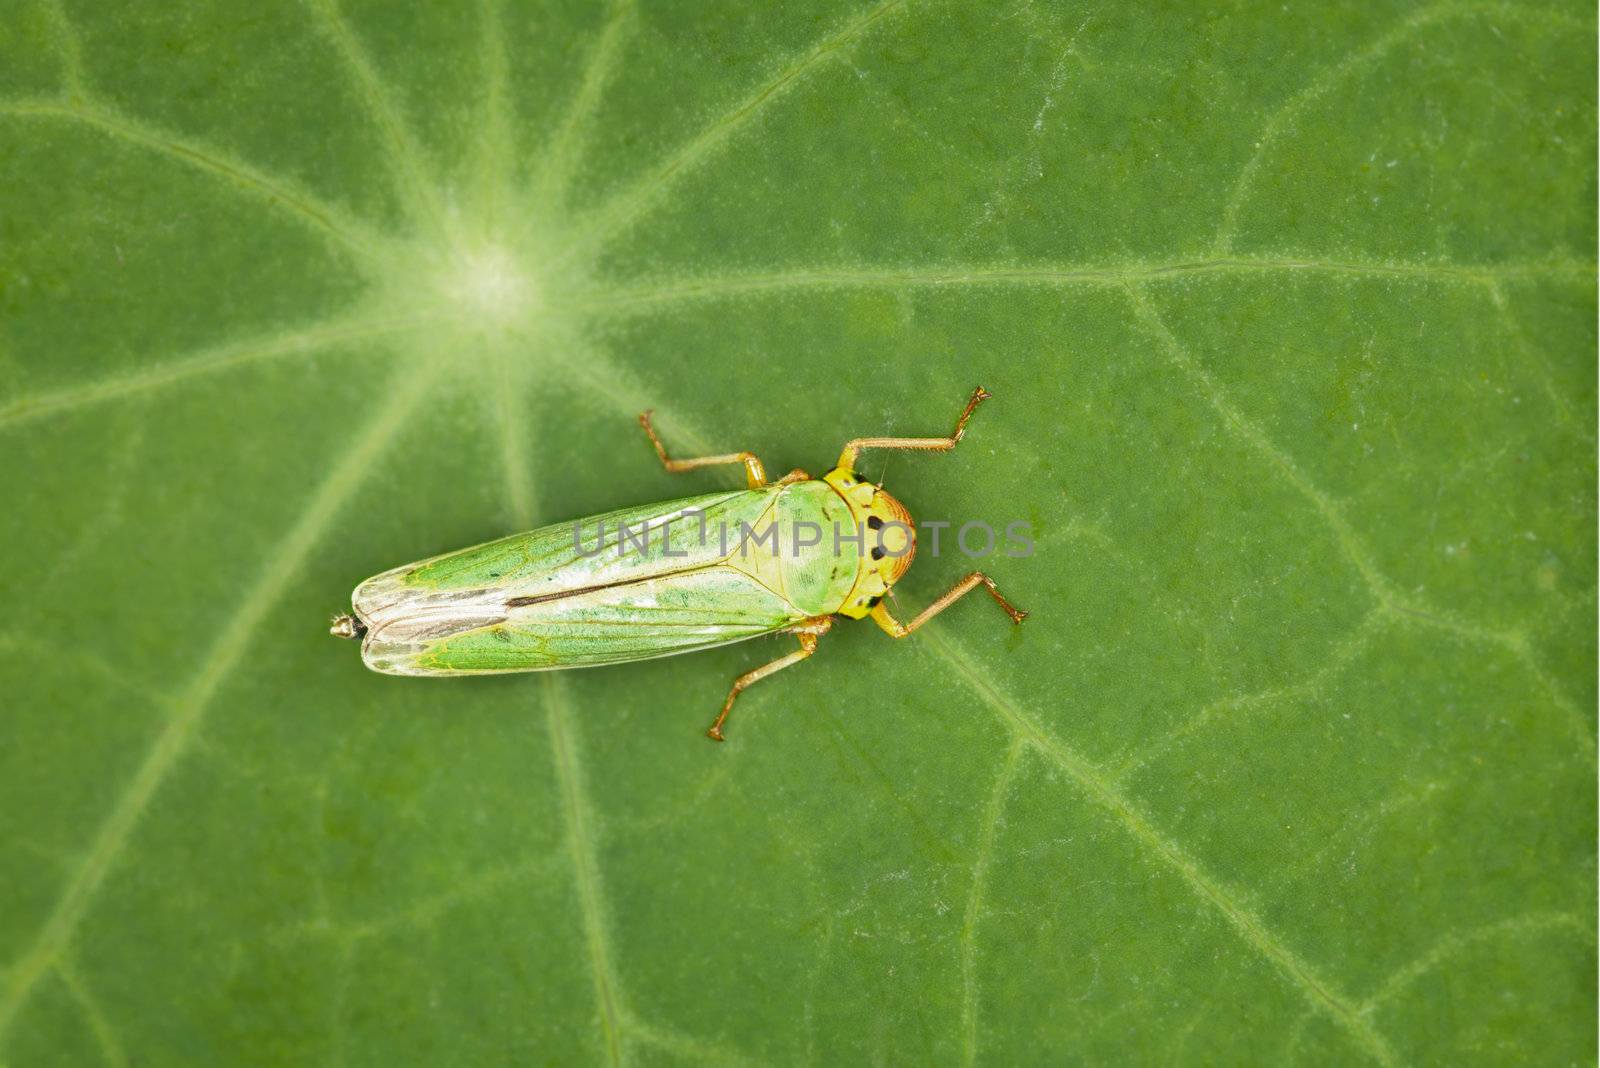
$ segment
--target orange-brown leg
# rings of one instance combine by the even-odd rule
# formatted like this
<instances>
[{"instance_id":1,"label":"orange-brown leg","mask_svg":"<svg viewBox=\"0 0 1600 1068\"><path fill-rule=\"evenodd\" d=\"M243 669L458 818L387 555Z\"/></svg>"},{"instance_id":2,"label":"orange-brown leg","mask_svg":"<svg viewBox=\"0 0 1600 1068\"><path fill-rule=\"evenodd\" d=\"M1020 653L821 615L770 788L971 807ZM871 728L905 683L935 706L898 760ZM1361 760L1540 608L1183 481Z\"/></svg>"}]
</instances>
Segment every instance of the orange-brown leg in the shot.
<instances>
[{"instance_id":1,"label":"orange-brown leg","mask_svg":"<svg viewBox=\"0 0 1600 1068\"><path fill-rule=\"evenodd\" d=\"M1015 623L1019 624L1027 617L1027 613L1014 607L1001 595L993 581L981 572L973 572L966 576L948 591L906 624L902 624L890 614L885 603L879 603L872 611L871 618L884 630L895 638L904 638L912 633L937 614L980 585L984 587Z\"/></svg>"},{"instance_id":2,"label":"orange-brown leg","mask_svg":"<svg viewBox=\"0 0 1600 1068\"><path fill-rule=\"evenodd\" d=\"M892 449L926 451L947 451L954 448L963 437L966 424L977 405L993 396L980 386L974 390L961 414L951 435L943 438L914 438L874 437L853 439L844 446L837 467L853 471L858 454L864 449Z\"/></svg>"},{"instance_id":3,"label":"orange-brown leg","mask_svg":"<svg viewBox=\"0 0 1600 1068\"><path fill-rule=\"evenodd\" d=\"M746 468L749 489L759 488L767 484L764 468L760 460L753 454L747 451L686 459L671 459L654 430L651 419L652 410L647 410L639 415L639 421L649 438L658 456L668 471L679 473L702 467L722 465L741 464Z\"/></svg>"},{"instance_id":4,"label":"orange-brown leg","mask_svg":"<svg viewBox=\"0 0 1600 1068\"><path fill-rule=\"evenodd\" d=\"M813 477L803 469L797 468L790 471L777 481L774 485L783 486L798 482L807 481Z\"/></svg>"},{"instance_id":5,"label":"orange-brown leg","mask_svg":"<svg viewBox=\"0 0 1600 1068\"><path fill-rule=\"evenodd\" d=\"M719 716L707 732L709 738L719 742L725 740L722 728L736 699L741 692L758 681L810 657L815 652L819 636L830 630L832 623L831 616L810 621L809 629L800 631L796 634L801 648L736 678Z\"/></svg>"}]
</instances>

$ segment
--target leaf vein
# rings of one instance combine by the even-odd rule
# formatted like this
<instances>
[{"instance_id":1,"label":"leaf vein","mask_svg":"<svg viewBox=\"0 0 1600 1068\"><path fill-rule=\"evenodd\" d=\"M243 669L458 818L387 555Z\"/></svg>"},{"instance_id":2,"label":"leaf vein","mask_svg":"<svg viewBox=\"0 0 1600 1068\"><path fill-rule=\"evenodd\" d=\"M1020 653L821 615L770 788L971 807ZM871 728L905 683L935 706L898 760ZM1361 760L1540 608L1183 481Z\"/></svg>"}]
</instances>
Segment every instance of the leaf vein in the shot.
<instances>
[{"instance_id":1,"label":"leaf vein","mask_svg":"<svg viewBox=\"0 0 1600 1068\"><path fill-rule=\"evenodd\" d=\"M23 118L44 118L79 122L126 141L178 160L264 198L269 205L284 209L298 221L311 224L349 250L369 259L377 258L382 242L363 224L298 187L293 181L269 174L207 146L203 146L103 108L38 100L0 101L0 113Z\"/></svg>"},{"instance_id":2,"label":"leaf vein","mask_svg":"<svg viewBox=\"0 0 1600 1068\"><path fill-rule=\"evenodd\" d=\"M1542 912L1521 915L1491 923L1464 933L1452 932L1444 936L1429 950L1414 960L1398 969L1382 983L1360 1007L1361 1015L1367 1016L1449 958L1478 944L1510 935L1536 936L1545 932L1566 930L1592 943L1595 935L1593 929L1575 914Z\"/></svg>"},{"instance_id":3,"label":"leaf vein","mask_svg":"<svg viewBox=\"0 0 1600 1068\"><path fill-rule=\"evenodd\" d=\"M1252 693L1234 695L1212 701L1159 737L1141 747L1110 771L1111 781L1120 783L1180 742L1214 723L1223 714L1285 701L1315 697L1323 684L1336 677L1370 644L1375 632L1390 616L1382 605L1373 607L1349 635L1335 647L1330 657L1322 666L1299 681Z\"/></svg>"},{"instance_id":4,"label":"leaf vein","mask_svg":"<svg viewBox=\"0 0 1600 1068\"><path fill-rule=\"evenodd\" d=\"M551 211L566 197L571 179L583 155L600 102L611 76L619 44L634 8L633 0L614 0L605 24L587 59L577 91L569 103L549 144L542 153L533 185L535 202Z\"/></svg>"},{"instance_id":5,"label":"leaf vein","mask_svg":"<svg viewBox=\"0 0 1600 1068\"><path fill-rule=\"evenodd\" d=\"M124 1049L97 999L87 984L67 960L56 962L55 971L63 984L79 1007L99 1047L104 1061L113 1068L123 1068L128 1062Z\"/></svg>"},{"instance_id":6,"label":"leaf vein","mask_svg":"<svg viewBox=\"0 0 1600 1068\"><path fill-rule=\"evenodd\" d=\"M1003 818L1004 809L1020 760L1026 747L1022 732L1013 728L1012 739L984 810L982 828L960 935L962 994L961 1020L964 1064L975 1064L977 1053L978 983L976 973L976 934L999 825Z\"/></svg>"},{"instance_id":7,"label":"leaf vein","mask_svg":"<svg viewBox=\"0 0 1600 1068\"><path fill-rule=\"evenodd\" d=\"M1358 1007L1289 948L1284 941L1173 841L1161 833L1143 812L1117 785L1066 744L1051 736L950 643L928 627L924 641L950 664L967 686L1007 724L1076 783L1087 796L1109 812L1150 855L1174 871L1200 899L1212 905L1240 937L1283 975L1309 1002L1339 1025L1373 1058L1385 1066L1399 1063L1394 1052L1373 1023L1359 1012Z\"/></svg>"},{"instance_id":8,"label":"leaf vein","mask_svg":"<svg viewBox=\"0 0 1600 1068\"><path fill-rule=\"evenodd\" d=\"M332 345L401 332L426 324L430 317L416 316L401 318L354 319L310 326L297 331L280 331L264 337L207 348L195 354L130 373L21 397L0 406L0 428L68 412L90 405L154 390L192 378L266 359L309 354Z\"/></svg>"},{"instance_id":9,"label":"leaf vein","mask_svg":"<svg viewBox=\"0 0 1600 1068\"><path fill-rule=\"evenodd\" d=\"M604 888L595 853L593 820L585 790L581 759L572 732L573 709L565 691L565 682L554 673L545 673L547 720L552 756L561 792L567 840L602 1033L605 1061L614 1066L622 1062L622 1026L621 989L613 967L607 927Z\"/></svg>"},{"instance_id":10,"label":"leaf vein","mask_svg":"<svg viewBox=\"0 0 1600 1068\"><path fill-rule=\"evenodd\" d=\"M63 77L69 98L82 98L87 92L82 59L82 46L80 36L64 5L63 0L47 0L45 10L54 27L61 53Z\"/></svg>"},{"instance_id":11,"label":"leaf vein","mask_svg":"<svg viewBox=\"0 0 1600 1068\"><path fill-rule=\"evenodd\" d=\"M483 69L483 119L478 133L480 194L485 205L486 224L493 229L504 224L504 195L509 186L515 152L513 131L512 101L509 86L509 55L500 0L480 0L480 64Z\"/></svg>"},{"instance_id":12,"label":"leaf vein","mask_svg":"<svg viewBox=\"0 0 1600 1068\"><path fill-rule=\"evenodd\" d=\"M868 265L804 268L672 280L663 278L596 288L573 296L576 307L600 310L723 299L735 296L863 288L975 288L999 286L1064 286L1107 287L1199 277L1288 273L1324 274L1370 279L1415 279L1482 286L1506 278L1571 278L1585 285L1594 283L1595 265L1568 261L1473 265L1425 262L1339 261L1311 256L1278 256L1214 258L1190 261L1065 264L957 264L903 267Z\"/></svg>"},{"instance_id":13,"label":"leaf vein","mask_svg":"<svg viewBox=\"0 0 1600 1068\"><path fill-rule=\"evenodd\" d=\"M1467 4L1441 3L1418 10L1362 48L1352 52L1339 62L1322 70L1303 88L1284 103L1268 118L1234 184L1213 244L1213 254L1220 258L1231 253L1240 214L1264 157L1289 125L1308 107L1357 71L1376 62L1421 30L1452 19L1492 15L1565 26L1588 33L1590 28L1562 12L1502 3Z\"/></svg>"},{"instance_id":14,"label":"leaf vein","mask_svg":"<svg viewBox=\"0 0 1600 1068\"><path fill-rule=\"evenodd\" d=\"M373 66L364 47L341 15L334 0L308 0L351 74L353 87L378 129L388 149L400 193L407 200L416 221L430 220L443 232L444 214L435 186L428 179L422 151L404 121L389 88Z\"/></svg>"},{"instance_id":15,"label":"leaf vein","mask_svg":"<svg viewBox=\"0 0 1600 1068\"><path fill-rule=\"evenodd\" d=\"M1165 348L1172 362L1189 378L1232 435L1265 457L1320 515L1333 534L1342 555L1353 566L1379 607L1398 620L1409 620L1507 649L1530 670L1558 711L1562 713L1591 765L1596 761L1596 750L1588 719L1537 660L1525 635L1520 630L1497 630L1461 619L1418 598L1401 594L1392 581L1377 567L1364 543L1335 501L1303 472L1291 457L1232 404L1216 381L1176 338L1142 285L1130 284L1125 288L1138 318Z\"/></svg>"},{"instance_id":16,"label":"leaf vein","mask_svg":"<svg viewBox=\"0 0 1600 1068\"><path fill-rule=\"evenodd\" d=\"M434 376L408 367L397 377L385 402L312 496L296 521L279 541L255 585L241 596L192 682L175 703L175 709L98 831L76 871L71 875L44 925L10 970L0 994L0 1039L5 1035L40 978L59 962L166 776L187 753L218 688L248 650L250 640L350 496L364 480L371 465L427 394Z\"/></svg>"},{"instance_id":17,"label":"leaf vein","mask_svg":"<svg viewBox=\"0 0 1600 1068\"><path fill-rule=\"evenodd\" d=\"M685 143L653 171L597 209L557 261L558 266L635 222L678 178L689 172L770 102L782 97L811 69L853 41L897 8L904 6L908 0L884 0L801 57L788 63L777 75Z\"/></svg>"}]
</instances>

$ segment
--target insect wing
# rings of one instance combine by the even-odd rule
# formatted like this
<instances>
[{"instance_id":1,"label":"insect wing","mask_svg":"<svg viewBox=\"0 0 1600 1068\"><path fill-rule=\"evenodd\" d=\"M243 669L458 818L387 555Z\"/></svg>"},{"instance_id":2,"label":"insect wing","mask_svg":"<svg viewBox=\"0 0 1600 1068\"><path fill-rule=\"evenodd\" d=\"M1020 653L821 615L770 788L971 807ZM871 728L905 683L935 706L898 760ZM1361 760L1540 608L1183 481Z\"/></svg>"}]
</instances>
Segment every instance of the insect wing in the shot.
<instances>
[{"instance_id":1,"label":"insect wing","mask_svg":"<svg viewBox=\"0 0 1600 1068\"><path fill-rule=\"evenodd\" d=\"M391 674L420 675L478 674L593 666L673 655L735 642L783 629L805 619L805 614L750 575L728 566L711 566L638 582L597 588L502 608L499 618L488 620L465 612L449 621L418 616L415 624L391 625L369 635L362 654L371 668Z\"/></svg>"},{"instance_id":2,"label":"insect wing","mask_svg":"<svg viewBox=\"0 0 1600 1068\"><path fill-rule=\"evenodd\" d=\"M454 674L583 666L665 655L735 641L780 628L805 616L767 584L723 563L745 524L757 525L773 506L774 490L746 490L699 496L628 509L535 530L391 570L362 583L353 594L354 610L367 629L362 656L374 670L403 674Z\"/></svg>"}]
</instances>

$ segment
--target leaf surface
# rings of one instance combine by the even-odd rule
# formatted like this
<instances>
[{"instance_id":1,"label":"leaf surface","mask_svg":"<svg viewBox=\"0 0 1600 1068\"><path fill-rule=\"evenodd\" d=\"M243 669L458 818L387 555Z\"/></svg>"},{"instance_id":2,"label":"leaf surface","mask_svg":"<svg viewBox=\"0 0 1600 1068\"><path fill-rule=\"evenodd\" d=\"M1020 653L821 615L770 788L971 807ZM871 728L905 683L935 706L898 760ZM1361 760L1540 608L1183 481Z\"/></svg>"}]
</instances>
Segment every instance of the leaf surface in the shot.
<instances>
[{"instance_id":1,"label":"leaf surface","mask_svg":"<svg viewBox=\"0 0 1600 1068\"><path fill-rule=\"evenodd\" d=\"M399 5L360 0L124 7L67 0L19 0L0 30L0 419L7 744L0 765L0 1057L8 1063L1591 1063L1595 1057L1595 70L1593 9L1573 3L1166 6L940 3ZM746 693L719 748L700 737L735 675L792 648L780 638L631 666L515 678L412 680L371 675L323 623L368 574L522 528L738 484L737 471L665 474L633 421L647 406L679 455L753 449L773 472L825 469L849 436L942 434L975 383L995 393L950 455L870 454L870 467L921 519L953 522L896 591L906 618L973 566L953 543L963 522L1030 523L1036 552L982 563L1032 618L1017 630L978 595L900 644L867 627L836 626L812 660Z\"/></svg>"}]
</instances>

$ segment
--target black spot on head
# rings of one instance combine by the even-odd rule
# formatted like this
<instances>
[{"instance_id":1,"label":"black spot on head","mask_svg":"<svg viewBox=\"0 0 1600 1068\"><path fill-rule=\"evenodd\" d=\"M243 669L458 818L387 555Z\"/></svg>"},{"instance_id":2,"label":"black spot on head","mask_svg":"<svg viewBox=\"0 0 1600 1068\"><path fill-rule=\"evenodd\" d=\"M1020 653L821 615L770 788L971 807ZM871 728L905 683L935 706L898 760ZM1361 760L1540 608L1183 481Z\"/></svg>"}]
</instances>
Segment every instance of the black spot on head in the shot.
<instances>
[{"instance_id":1,"label":"black spot on head","mask_svg":"<svg viewBox=\"0 0 1600 1068\"><path fill-rule=\"evenodd\" d=\"M883 595L879 594L869 599L868 603L870 607L876 607L883 599Z\"/></svg>"},{"instance_id":2,"label":"black spot on head","mask_svg":"<svg viewBox=\"0 0 1600 1068\"><path fill-rule=\"evenodd\" d=\"M881 517L875 516L869 516L867 523L868 527L873 530L880 530L884 525Z\"/></svg>"},{"instance_id":3,"label":"black spot on head","mask_svg":"<svg viewBox=\"0 0 1600 1068\"><path fill-rule=\"evenodd\" d=\"M880 560L886 555L886 551L884 547L880 545L874 547L871 551L871 556L873 560Z\"/></svg>"}]
</instances>

